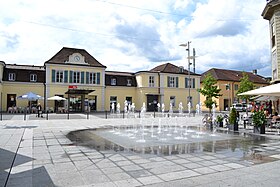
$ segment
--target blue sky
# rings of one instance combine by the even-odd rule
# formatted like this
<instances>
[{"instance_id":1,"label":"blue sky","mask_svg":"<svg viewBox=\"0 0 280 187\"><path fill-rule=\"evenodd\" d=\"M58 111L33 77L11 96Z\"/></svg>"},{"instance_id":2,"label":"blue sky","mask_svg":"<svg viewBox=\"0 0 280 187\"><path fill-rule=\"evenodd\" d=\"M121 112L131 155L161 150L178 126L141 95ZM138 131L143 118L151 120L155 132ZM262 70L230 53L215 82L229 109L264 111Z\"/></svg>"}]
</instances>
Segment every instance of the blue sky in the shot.
<instances>
[{"instance_id":1,"label":"blue sky","mask_svg":"<svg viewBox=\"0 0 280 187\"><path fill-rule=\"evenodd\" d=\"M215 0L145 0L138 1L132 0L81 0L77 1L71 0L51 0L47 1L37 0L15 0L1 2L0 11L0 59L8 64L21 64L42 65L63 47L81 48L86 50L100 62L107 66L107 70L126 71L133 72L141 70L148 70L160 64L168 62L187 68L187 54L184 48L178 45L191 41L191 48L195 47L197 56L196 63L196 73L202 73L211 68L218 68L249 71L257 69L259 74L266 76L271 76L271 63L268 21L262 19L261 14L266 4L266 0L248 0L244 1L230 0L225 1Z\"/></svg>"}]
</instances>

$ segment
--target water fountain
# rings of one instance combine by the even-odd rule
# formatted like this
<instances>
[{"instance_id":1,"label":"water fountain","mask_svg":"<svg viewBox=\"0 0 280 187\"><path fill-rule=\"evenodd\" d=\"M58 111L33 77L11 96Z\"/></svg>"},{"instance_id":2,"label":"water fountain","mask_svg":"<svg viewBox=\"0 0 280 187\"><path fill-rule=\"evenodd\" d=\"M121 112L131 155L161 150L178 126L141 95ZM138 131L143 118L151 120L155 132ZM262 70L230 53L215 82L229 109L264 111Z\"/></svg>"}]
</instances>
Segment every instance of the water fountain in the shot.
<instances>
[{"instance_id":1,"label":"water fountain","mask_svg":"<svg viewBox=\"0 0 280 187\"><path fill-rule=\"evenodd\" d=\"M115 103L112 103L111 106L111 113L114 114L115 112Z\"/></svg>"},{"instance_id":2,"label":"water fountain","mask_svg":"<svg viewBox=\"0 0 280 187\"><path fill-rule=\"evenodd\" d=\"M169 112L169 116L172 116L173 112L173 105L174 104L170 103Z\"/></svg>"},{"instance_id":3,"label":"water fountain","mask_svg":"<svg viewBox=\"0 0 280 187\"><path fill-rule=\"evenodd\" d=\"M188 105L188 113L190 117L191 111L191 102L189 102Z\"/></svg>"},{"instance_id":4,"label":"water fountain","mask_svg":"<svg viewBox=\"0 0 280 187\"><path fill-rule=\"evenodd\" d=\"M162 108L161 106L162 112L162 117L164 117L165 108L165 104L163 102L162 104Z\"/></svg>"},{"instance_id":5,"label":"water fountain","mask_svg":"<svg viewBox=\"0 0 280 187\"><path fill-rule=\"evenodd\" d=\"M196 104L196 115L200 115L200 105L198 104Z\"/></svg>"},{"instance_id":6,"label":"water fountain","mask_svg":"<svg viewBox=\"0 0 280 187\"><path fill-rule=\"evenodd\" d=\"M159 103L157 103L157 108L158 112L160 112L160 108L161 104Z\"/></svg>"},{"instance_id":7,"label":"water fountain","mask_svg":"<svg viewBox=\"0 0 280 187\"><path fill-rule=\"evenodd\" d=\"M178 110L179 112L179 116L182 116L183 114L183 105L181 101L179 104Z\"/></svg>"}]
</instances>

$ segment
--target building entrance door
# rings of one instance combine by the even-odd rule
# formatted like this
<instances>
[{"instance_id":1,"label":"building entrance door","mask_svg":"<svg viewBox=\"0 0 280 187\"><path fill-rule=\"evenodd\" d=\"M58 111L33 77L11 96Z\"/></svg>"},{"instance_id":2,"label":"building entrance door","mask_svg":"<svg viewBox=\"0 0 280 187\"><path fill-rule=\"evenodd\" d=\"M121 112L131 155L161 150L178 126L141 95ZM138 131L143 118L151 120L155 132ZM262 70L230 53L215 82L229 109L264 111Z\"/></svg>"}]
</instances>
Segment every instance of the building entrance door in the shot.
<instances>
[{"instance_id":1,"label":"building entrance door","mask_svg":"<svg viewBox=\"0 0 280 187\"><path fill-rule=\"evenodd\" d=\"M69 112L82 112L82 102L83 98L82 95L69 95L69 102L70 100L69 107Z\"/></svg>"},{"instance_id":2,"label":"building entrance door","mask_svg":"<svg viewBox=\"0 0 280 187\"><path fill-rule=\"evenodd\" d=\"M157 111L158 96L159 95L147 95L147 111L155 111L153 110Z\"/></svg>"},{"instance_id":3,"label":"building entrance door","mask_svg":"<svg viewBox=\"0 0 280 187\"><path fill-rule=\"evenodd\" d=\"M9 107L15 107L16 105L16 94L7 94L7 111Z\"/></svg>"}]
</instances>

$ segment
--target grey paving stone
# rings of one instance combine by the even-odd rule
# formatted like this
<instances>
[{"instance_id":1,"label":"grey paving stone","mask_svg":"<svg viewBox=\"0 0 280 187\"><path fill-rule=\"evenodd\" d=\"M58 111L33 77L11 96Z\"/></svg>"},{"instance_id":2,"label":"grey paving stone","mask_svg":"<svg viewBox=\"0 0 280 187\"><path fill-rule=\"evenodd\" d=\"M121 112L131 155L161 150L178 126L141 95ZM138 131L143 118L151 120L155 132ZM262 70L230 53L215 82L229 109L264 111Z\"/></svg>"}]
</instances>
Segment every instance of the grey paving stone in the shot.
<instances>
[{"instance_id":1,"label":"grey paving stone","mask_svg":"<svg viewBox=\"0 0 280 187\"><path fill-rule=\"evenodd\" d=\"M201 165L196 163L185 163L187 164L182 164L183 166L190 169L194 169L203 167L205 167Z\"/></svg>"},{"instance_id":2,"label":"grey paving stone","mask_svg":"<svg viewBox=\"0 0 280 187\"><path fill-rule=\"evenodd\" d=\"M116 181L114 182L116 186L121 187L128 187L141 186L142 184L136 180L134 179L125 179L127 180Z\"/></svg>"},{"instance_id":3,"label":"grey paving stone","mask_svg":"<svg viewBox=\"0 0 280 187\"><path fill-rule=\"evenodd\" d=\"M141 182L141 183L145 185L159 183L164 182L164 181L156 176L149 176L145 177L141 177L136 179Z\"/></svg>"},{"instance_id":4,"label":"grey paving stone","mask_svg":"<svg viewBox=\"0 0 280 187\"><path fill-rule=\"evenodd\" d=\"M216 165L214 166L210 166L208 167L217 171L222 171L231 170L232 168L222 165Z\"/></svg>"},{"instance_id":5,"label":"grey paving stone","mask_svg":"<svg viewBox=\"0 0 280 187\"><path fill-rule=\"evenodd\" d=\"M128 174L134 178L138 178L150 176L152 175L149 171L145 170L137 170L135 171L127 171Z\"/></svg>"},{"instance_id":6,"label":"grey paving stone","mask_svg":"<svg viewBox=\"0 0 280 187\"><path fill-rule=\"evenodd\" d=\"M123 173L112 173L107 175L113 182L122 180L131 179L132 179L132 177L126 173L122 172Z\"/></svg>"},{"instance_id":7,"label":"grey paving stone","mask_svg":"<svg viewBox=\"0 0 280 187\"><path fill-rule=\"evenodd\" d=\"M166 173L176 171L186 170L183 166L177 165L174 165L170 166L163 166L150 169L149 172L150 172L157 175L158 174Z\"/></svg>"},{"instance_id":8,"label":"grey paving stone","mask_svg":"<svg viewBox=\"0 0 280 187\"><path fill-rule=\"evenodd\" d=\"M123 172L123 170L121 168L117 167L112 167L108 168L101 168L101 172L102 170L106 175L111 174Z\"/></svg>"},{"instance_id":9,"label":"grey paving stone","mask_svg":"<svg viewBox=\"0 0 280 187\"><path fill-rule=\"evenodd\" d=\"M200 175L200 174L191 170L185 170L183 171L171 172L158 175L157 176L163 180L166 181L176 180L186 178L192 177Z\"/></svg>"},{"instance_id":10,"label":"grey paving stone","mask_svg":"<svg viewBox=\"0 0 280 187\"><path fill-rule=\"evenodd\" d=\"M223 164L224 166L236 169L246 167L242 165L241 164L233 163L226 163L228 164Z\"/></svg>"},{"instance_id":11,"label":"grey paving stone","mask_svg":"<svg viewBox=\"0 0 280 187\"><path fill-rule=\"evenodd\" d=\"M140 170L144 169L136 165L128 165L126 166L121 166L122 169L126 171L132 171Z\"/></svg>"},{"instance_id":12,"label":"grey paving stone","mask_svg":"<svg viewBox=\"0 0 280 187\"><path fill-rule=\"evenodd\" d=\"M217 165L217 163L207 160L202 161L198 162L200 165L206 166L210 166Z\"/></svg>"},{"instance_id":13,"label":"grey paving stone","mask_svg":"<svg viewBox=\"0 0 280 187\"><path fill-rule=\"evenodd\" d=\"M190 163L192 161L185 159L177 159L175 160L171 160L174 162L178 164Z\"/></svg>"},{"instance_id":14,"label":"grey paving stone","mask_svg":"<svg viewBox=\"0 0 280 187\"><path fill-rule=\"evenodd\" d=\"M201 174L206 174L213 173L217 172L217 171L207 167L203 167L201 168L197 168L192 170L194 171Z\"/></svg>"},{"instance_id":15,"label":"grey paving stone","mask_svg":"<svg viewBox=\"0 0 280 187\"><path fill-rule=\"evenodd\" d=\"M118 166L122 166L131 165L134 163L130 161L118 161L114 163L118 165Z\"/></svg>"}]
</instances>

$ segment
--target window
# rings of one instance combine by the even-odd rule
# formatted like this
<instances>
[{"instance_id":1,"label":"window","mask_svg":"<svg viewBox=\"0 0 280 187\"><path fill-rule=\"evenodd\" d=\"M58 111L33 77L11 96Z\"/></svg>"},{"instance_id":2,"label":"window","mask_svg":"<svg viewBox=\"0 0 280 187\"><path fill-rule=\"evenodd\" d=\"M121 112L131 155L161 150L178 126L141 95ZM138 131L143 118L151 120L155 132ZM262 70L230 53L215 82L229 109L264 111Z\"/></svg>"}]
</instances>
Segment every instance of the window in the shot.
<instances>
[{"instance_id":1,"label":"window","mask_svg":"<svg viewBox=\"0 0 280 187\"><path fill-rule=\"evenodd\" d=\"M131 86L132 82L132 80L131 79L127 79L127 86Z\"/></svg>"},{"instance_id":2,"label":"window","mask_svg":"<svg viewBox=\"0 0 280 187\"><path fill-rule=\"evenodd\" d=\"M59 70L56 70L56 81L54 82L63 83L63 71Z\"/></svg>"},{"instance_id":3,"label":"window","mask_svg":"<svg viewBox=\"0 0 280 187\"><path fill-rule=\"evenodd\" d=\"M112 112L116 111L116 110L117 106L116 108L117 102L117 96L110 96L110 108Z\"/></svg>"},{"instance_id":4,"label":"window","mask_svg":"<svg viewBox=\"0 0 280 187\"><path fill-rule=\"evenodd\" d=\"M9 81L15 81L15 73L9 73L8 78Z\"/></svg>"},{"instance_id":5,"label":"window","mask_svg":"<svg viewBox=\"0 0 280 187\"><path fill-rule=\"evenodd\" d=\"M175 106L175 96L170 96L170 103L171 103L174 108Z\"/></svg>"},{"instance_id":6,"label":"window","mask_svg":"<svg viewBox=\"0 0 280 187\"><path fill-rule=\"evenodd\" d=\"M235 91L236 90L238 90L238 85L236 83L234 86Z\"/></svg>"},{"instance_id":7,"label":"window","mask_svg":"<svg viewBox=\"0 0 280 187\"><path fill-rule=\"evenodd\" d=\"M90 72L89 75L89 84L96 84L97 81L96 80L97 78L96 73Z\"/></svg>"},{"instance_id":8,"label":"window","mask_svg":"<svg viewBox=\"0 0 280 187\"><path fill-rule=\"evenodd\" d=\"M73 72L73 83L80 83L80 72Z\"/></svg>"},{"instance_id":9,"label":"window","mask_svg":"<svg viewBox=\"0 0 280 187\"><path fill-rule=\"evenodd\" d=\"M271 25L271 42L273 48L275 45L275 26L274 21Z\"/></svg>"},{"instance_id":10,"label":"window","mask_svg":"<svg viewBox=\"0 0 280 187\"><path fill-rule=\"evenodd\" d=\"M225 87L226 85L226 90L230 90L230 84L226 84Z\"/></svg>"},{"instance_id":11,"label":"window","mask_svg":"<svg viewBox=\"0 0 280 187\"><path fill-rule=\"evenodd\" d=\"M32 82L36 82L37 80L37 75L35 74L31 74L30 77L30 81Z\"/></svg>"},{"instance_id":12,"label":"window","mask_svg":"<svg viewBox=\"0 0 280 187\"><path fill-rule=\"evenodd\" d=\"M167 81L168 87L175 87L173 88L177 87L178 89L178 77L169 77L168 75L167 79L168 77Z\"/></svg>"},{"instance_id":13,"label":"window","mask_svg":"<svg viewBox=\"0 0 280 187\"><path fill-rule=\"evenodd\" d=\"M188 79L190 78L185 78L185 88L191 88L195 88L195 78L192 78ZM190 84L190 87L189 86Z\"/></svg>"},{"instance_id":14,"label":"window","mask_svg":"<svg viewBox=\"0 0 280 187\"><path fill-rule=\"evenodd\" d=\"M111 78L111 85L116 85L116 81L117 83L116 79L117 78Z\"/></svg>"},{"instance_id":15,"label":"window","mask_svg":"<svg viewBox=\"0 0 280 187\"><path fill-rule=\"evenodd\" d=\"M155 84L154 80L154 76L149 76L149 87L155 87L155 85L154 82Z\"/></svg>"}]
</instances>

